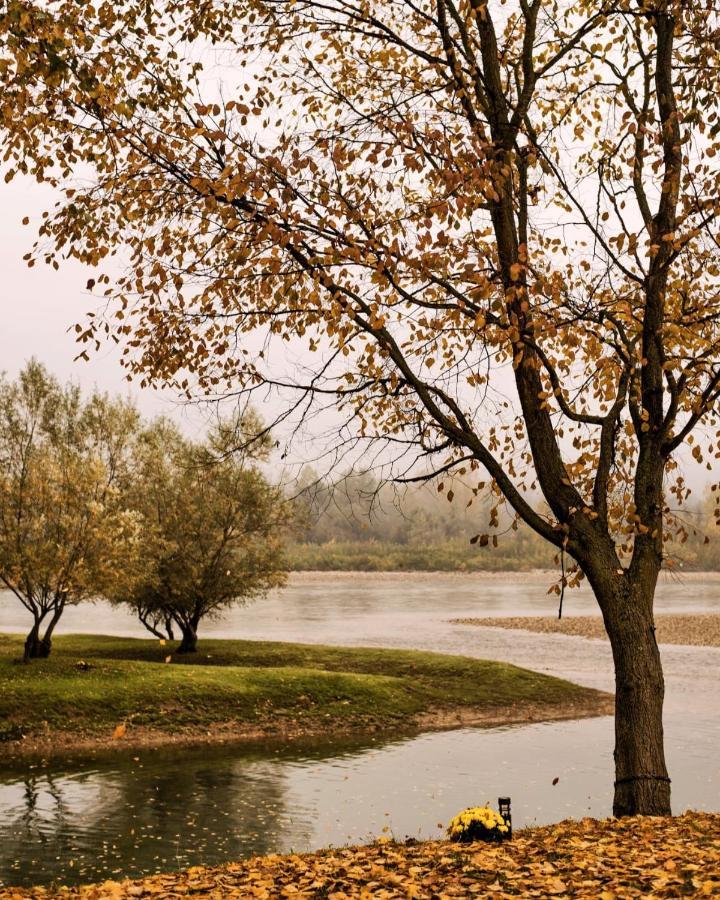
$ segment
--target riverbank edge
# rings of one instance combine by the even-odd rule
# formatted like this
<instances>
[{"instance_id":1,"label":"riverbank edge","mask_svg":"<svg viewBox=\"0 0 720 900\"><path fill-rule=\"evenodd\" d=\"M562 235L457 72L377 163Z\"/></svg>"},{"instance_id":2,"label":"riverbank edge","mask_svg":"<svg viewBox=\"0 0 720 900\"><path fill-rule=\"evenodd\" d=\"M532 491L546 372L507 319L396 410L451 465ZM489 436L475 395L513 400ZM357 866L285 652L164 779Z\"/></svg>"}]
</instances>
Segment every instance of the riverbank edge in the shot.
<instances>
[{"instance_id":1,"label":"riverbank edge","mask_svg":"<svg viewBox=\"0 0 720 900\"><path fill-rule=\"evenodd\" d=\"M390 577L400 579L410 577L422 579L430 575L468 579L477 577L478 575L504 581L510 576L530 578L547 577L557 581L558 573L556 569L529 567L530 568L505 570L495 569L480 569L474 570L414 569L363 570L345 569L290 569L288 575L292 578L304 579L325 578L329 575L338 574L363 578L368 580ZM687 580L692 581L701 580L720 581L720 570L688 569L677 570L662 569L660 575L661 579L675 583Z\"/></svg>"},{"instance_id":2,"label":"riverbank edge","mask_svg":"<svg viewBox=\"0 0 720 900\"><path fill-rule=\"evenodd\" d=\"M479 727L488 728L608 716L614 713L614 695L587 688L588 695L579 700L550 704L526 702L480 710L469 707L429 710L400 725L390 726L351 724L337 720L300 724L225 721L214 723L208 728L165 732L155 729L130 726L120 738L107 735L77 738L62 732L39 736L34 735L1 744L0 770L11 769L24 762L59 762L70 759L79 760L166 748L189 749L222 745L227 747L249 745L271 741L288 742L303 739L372 735L378 737L411 737L424 733Z\"/></svg>"},{"instance_id":3,"label":"riverbank edge","mask_svg":"<svg viewBox=\"0 0 720 900\"><path fill-rule=\"evenodd\" d=\"M591 640L608 641L602 618L596 615L576 615L559 618L552 616L467 617L448 619L449 624L509 630L517 630L532 634L555 635ZM710 613L656 613L655 618L657 642L663 646L673 646L715 648L720 648L720 612Z\"/></svg>"},{"instance_id":4,"label":"riverbank edge","mask_svg":"<svg viewBox=\"0 0 720 900\"><path fill-rule=\"evenodd\" d=\"M320 850L312 853L269 854L213 867L193 866L183 871L153 875L138 879L110 880L98 884L61 887L0 888L1 900L43 900L54 897L106 900L153 896L247 898L317 897L352 898L379 896L390 898L414 898L481 896L599 897L605 900L626 897L718 896L720 892L720 814L688 812L680 816L568 820L553 825L517 830L512 840L501 844L454 844L445 840L400 842L383 836L369 844Z\"/></svg>"}]
</instances>

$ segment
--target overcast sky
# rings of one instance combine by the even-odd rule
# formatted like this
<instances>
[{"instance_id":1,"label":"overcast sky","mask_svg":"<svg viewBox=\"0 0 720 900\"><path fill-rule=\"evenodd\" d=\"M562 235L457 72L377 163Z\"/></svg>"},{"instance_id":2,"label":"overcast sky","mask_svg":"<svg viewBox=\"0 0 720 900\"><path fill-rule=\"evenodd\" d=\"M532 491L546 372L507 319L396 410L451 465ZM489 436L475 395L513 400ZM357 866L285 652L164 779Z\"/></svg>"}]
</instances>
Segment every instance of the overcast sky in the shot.
<instances>
[{"instance_id":1,"label":"overcast sky","mask_svg":"<svg viewBox=\"0 0 720 900\"><path fill-rule=\"evenodd\" d=\"M82 266L68 262L57 271L40 263L29 269L22 257L32 246L43 210L50 208L54 201L53 191L28 179L17 179L9 185L0 184L0 307L2 327L0 342L0 369L14 378L30 357L36 356L62 381L71 379L88 391L95 386L103 390L132 395L146 415L162 413L171 415L190 432L198 428L199 415L178 405L173 393L142 390L127 380L116 349L109 344L90 356L90 361L74 360L81 348L76 344L72 327L94 308L95 300L84 290L90 272ZM30 225L23 226L22 218L29 215Z\"/></svg>"},{"instance_id":2,"label":"overcast sky","mask_svg":"<svg viewBox=\"0 0 720 900\"><path fill-rule=\"evenodd\" d=\"M132 396L145 416L163 414L172 417L189 437L198 437L215 417L215 408L182 402L175 392L141 389L136 382L128 382L125 370L121 366L119 349L109 342L89 354L89 362L75 359L84 348L75 341L74 325L82 322L99 301L85 289L93 270L74 262L64 262L57 271L39 261L31 269L23 259L34 243L43 212L52 208L57 196L52 189L27 178L17 178L8 185L3 182L3 172L0 168L0 256L2 277L0 281L0 370L13 379L32 356L36 357L61 381L73 380L87 393L96 387L104 391ZM319 451L310 435L299 435L285 464L300 464L313 461ZM326 442L327 416L321 416L308 426L323 446ZM267 420L280 409L272 401L270 406L262 403L260 413ZM284 348L284 365L292 367L295 362L293 348ZM27 226L21 223L26 215L31 220ZM282 439L283 435L276 429L275 436Z\"/></svg>"}]
</instances>

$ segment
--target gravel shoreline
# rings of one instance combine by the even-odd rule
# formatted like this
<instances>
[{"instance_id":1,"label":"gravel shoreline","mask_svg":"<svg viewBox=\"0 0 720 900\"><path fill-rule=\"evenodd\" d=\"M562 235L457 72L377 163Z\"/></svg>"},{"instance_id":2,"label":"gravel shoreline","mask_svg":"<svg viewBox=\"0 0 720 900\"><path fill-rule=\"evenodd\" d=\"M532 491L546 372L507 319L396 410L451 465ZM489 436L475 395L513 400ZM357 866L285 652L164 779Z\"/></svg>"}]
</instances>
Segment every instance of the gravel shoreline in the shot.
<instances>
[{"instance_id":1,"label":"gravel shoreline","mask_svg":"<svg viewBox=\"0 0 720 900\"><path fill-rule=\"evenodd\" d=\"M548 616L544 617L492 617L451 619L451 623L495 628L514 629L546 634L560 634L591 639L606 639L603 622L599 616L581 616L558 618ZM720 647L720 614L659 614L655 616L657 639L660 644Z\"/></svg>"}]
</instances>

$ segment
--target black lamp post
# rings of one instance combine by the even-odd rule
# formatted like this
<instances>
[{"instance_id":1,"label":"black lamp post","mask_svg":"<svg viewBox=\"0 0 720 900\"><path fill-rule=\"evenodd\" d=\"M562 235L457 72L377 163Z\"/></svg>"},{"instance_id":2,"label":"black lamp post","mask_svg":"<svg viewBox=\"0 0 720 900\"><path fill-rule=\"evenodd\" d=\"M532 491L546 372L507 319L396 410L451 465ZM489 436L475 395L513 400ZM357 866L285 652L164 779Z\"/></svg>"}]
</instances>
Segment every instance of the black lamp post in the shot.
<instances>
[{"instance_id":1,"label":"black lamp post","mask_svg":"<svg viewBox=\"0 0 720 900\"><path fill-rule=\"evenodd\" d=\"M509 838L512 836L511 797L498 797L498 805L499 813L503 819L508 828L508 831L506 837Z\"/></svg>"}]
</instances>

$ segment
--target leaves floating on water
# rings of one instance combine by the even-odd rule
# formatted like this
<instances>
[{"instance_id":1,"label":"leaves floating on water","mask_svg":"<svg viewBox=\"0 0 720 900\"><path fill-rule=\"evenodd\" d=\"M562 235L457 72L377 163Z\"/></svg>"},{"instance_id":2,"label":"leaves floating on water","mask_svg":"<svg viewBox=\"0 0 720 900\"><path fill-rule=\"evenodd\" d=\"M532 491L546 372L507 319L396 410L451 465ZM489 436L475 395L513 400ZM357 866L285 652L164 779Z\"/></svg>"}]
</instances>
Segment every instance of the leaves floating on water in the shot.
<instances>
[{"instance_id":1,"label":"leaves floating on water","mask_svg":"<svg viewBox=\"0 0 720 900\"><path fill-rule=\"evenodd\" d=\"M512 842L498 845L474 844L461 846L442 841L401 844L384 839L370 846L329 850L314 854L260 857L215 868L193 867L182 873L159 875L136 881L108 881L100 885L63 889L56 895L45 889L17 889L10 895L19 898L58 896L105 900L109 898L203 896L230 898L328 897L337 900L363 897L414 898L485 896L502 897L528 896L625 898L634 897L720 896L720 815L689 813L680 817L663 819L648 817L601 821L587 819L519 832Z\"/></svg>"}]
</instances>

